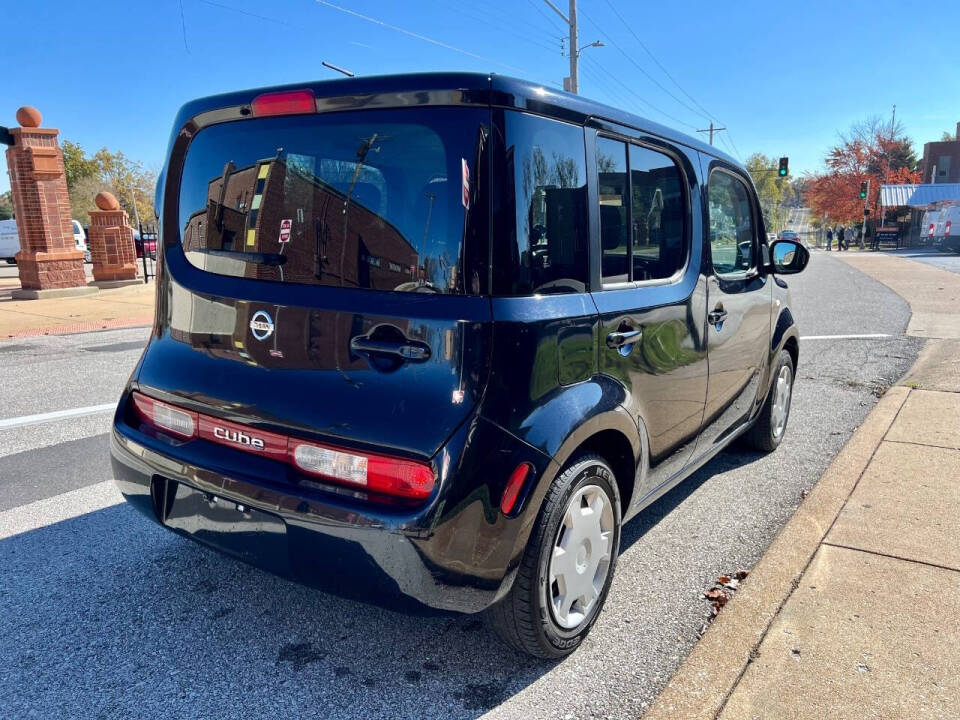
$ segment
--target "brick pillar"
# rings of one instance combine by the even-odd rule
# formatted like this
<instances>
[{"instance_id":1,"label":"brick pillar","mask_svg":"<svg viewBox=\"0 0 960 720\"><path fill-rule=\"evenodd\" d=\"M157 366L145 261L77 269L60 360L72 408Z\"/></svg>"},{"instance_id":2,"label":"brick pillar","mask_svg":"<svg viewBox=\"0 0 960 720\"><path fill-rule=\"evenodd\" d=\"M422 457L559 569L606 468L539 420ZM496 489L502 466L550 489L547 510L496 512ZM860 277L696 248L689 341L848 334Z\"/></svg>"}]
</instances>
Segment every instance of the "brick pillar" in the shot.
<instances>
[{"instance_id":1,"label":"brick pillar","mask_svg":"<svg viewBox=\"0 0 960 720\"><path fill-rule=\"evenodd\" d=\"M83 265L83 252L75 248L71 212L62 153L57 142L58 130L39 127L42 115L34 108L27 106L17 110L17 120L22 127L10 129L15 143L7 149L6 155L21 250L16 254L23 297L39 297L42 291L75 288L87 288Z\"/></svg>"},{"instance_id":2,"label":"brick pillar","mask_svg":"<svg viewBox=\"0 0 960 720\"><path fill-rule=\"evenodd\" d=\"M94 281L98 286L113 285L130 281L137 282L136 254L132 228L129 224L127 212L122 209L114 196L108 192L99 192L94 200L99 210L89 212L91 223L89 229L89 245L93 266Z\"/></svg>"}]
</instances>

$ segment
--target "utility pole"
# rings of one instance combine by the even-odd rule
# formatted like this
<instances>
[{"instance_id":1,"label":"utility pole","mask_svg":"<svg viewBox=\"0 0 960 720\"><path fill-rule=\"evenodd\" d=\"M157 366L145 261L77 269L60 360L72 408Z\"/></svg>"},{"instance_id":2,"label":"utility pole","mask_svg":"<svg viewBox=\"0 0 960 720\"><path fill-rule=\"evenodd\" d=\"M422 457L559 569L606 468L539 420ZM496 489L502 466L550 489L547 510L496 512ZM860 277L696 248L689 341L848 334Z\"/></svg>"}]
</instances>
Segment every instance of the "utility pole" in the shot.
<instances>
[{"instance_id":1,"label":"utility pole","mask_svg":"<svg viewBox=\"0 0 960 720\"><path fill-rule=\"evenodd\" d=\"M862 250L864 246L866 226L868 217L867 212L868 204L870 200L870 191L871 179L867 178L867 189L866 196L864 199L864 211L862 227L860 237L859 245Z\"/></svg>"},{"instance_id":2,"label":"utility pole","mask_svg":"<svg viewBox=\"0 0 960 720\"><path fill-rule=\"evenodd\" d=\"M709 143L712 147L713 141L714 134L727 129L724 127L715 127L712 120L708 129L700 129L695 132L702 133L709 133Z\"/></svg>"},{"instance_id":3,"label":"utility pole","mask_svg":"<svg viewBox=\"0 0 960 720\"><path fill-rule=\"evenodd\" d=\"M577 13L576 0L569 0L569 18L570 58L570 82L571 92L575 94L579 92L579 73L578 69L579 53L578 36Z\"/></svg>"},{"instance_id":4,"label":"utility pole","mask_svg":"<svg viewBox=\"0 0 960 720\"><path fill-rule=\"evenodd\" d=\"M578 64L581 51L587 47L602 47L603 43L598 40L583 47L579 47L577 9L576 0L569 0L569 7L568 14L564 14L551 0L544 0L547 6L551 8L569 27L569 77L564 79L564 89L575 94L579 92L579 77Z\"/></svg>"}]
</instances>

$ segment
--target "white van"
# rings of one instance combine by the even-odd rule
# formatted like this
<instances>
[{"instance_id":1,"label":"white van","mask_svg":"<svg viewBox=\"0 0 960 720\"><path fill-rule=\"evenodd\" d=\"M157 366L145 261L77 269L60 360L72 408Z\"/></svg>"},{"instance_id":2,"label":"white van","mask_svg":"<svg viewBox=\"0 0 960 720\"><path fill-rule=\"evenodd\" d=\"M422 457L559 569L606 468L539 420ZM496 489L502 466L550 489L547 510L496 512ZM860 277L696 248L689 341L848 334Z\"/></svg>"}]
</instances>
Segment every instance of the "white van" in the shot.
<instances>
[{"instance_id":1,"label":"white van","mask_svg":"<svg viewBox=\"0 0 960 720\"><path fill-rule=\"evenodd\" d=\"M76 249L80 250L84 252L84 262L91 262L91 255L87 245L86 238L83 228L79 221L73 218L72 223L73 236Z\"/></svg>"},{"instance_id":2,"label":"white van","mask_svg":"<svg viewBox=\"0 0 960 720\"><path fill-rule=\"evenodd\" d=\"M0 261L5 261L10 264L15 263L15 255L20 249L18 233L15 219L0 220Z\"/></svg>"},{"instance_id":3,"label":"white van","mask_svg":"<svg viewBox=\"0 0 960 720\"><path fill-rule=\"evenodd\" d=\"M938 222L939 238L939 245L942 250L947 251L960 252L960 205L951 205L943 208Z\"/></svg>"},{"instance_id":4,"label":"white van","mask_svg":"<svg viewBox=\"0 0 960 720\"><path fill-rule=\"evenodd\" d=\"M936 218L940 210L924 210L920 223L920 229L919 236L921 244L931 244L933 241Z\"/></svg>"}]
</instances>

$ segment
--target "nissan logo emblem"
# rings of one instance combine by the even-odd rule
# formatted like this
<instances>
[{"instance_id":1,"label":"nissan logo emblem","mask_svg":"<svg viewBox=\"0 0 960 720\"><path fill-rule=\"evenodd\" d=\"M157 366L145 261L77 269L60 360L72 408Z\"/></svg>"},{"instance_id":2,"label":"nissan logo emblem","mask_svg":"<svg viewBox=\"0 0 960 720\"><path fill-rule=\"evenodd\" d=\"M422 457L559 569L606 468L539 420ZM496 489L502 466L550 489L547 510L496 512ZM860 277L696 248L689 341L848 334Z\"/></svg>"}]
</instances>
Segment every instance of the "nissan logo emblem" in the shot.
<instances>
[{"instance_id":1,"label":"nissan logo emblem","mask_svg":"<svg viewBox=\"0 0 960 720\"><path fill-rule=\"evenodd\" d=\"M252 317L249 326L253 335L257 340L262 341L270 337L274 331L274 323L270 316L267 312L260 310L255 313Z\"/></svg>"}]
</instances>

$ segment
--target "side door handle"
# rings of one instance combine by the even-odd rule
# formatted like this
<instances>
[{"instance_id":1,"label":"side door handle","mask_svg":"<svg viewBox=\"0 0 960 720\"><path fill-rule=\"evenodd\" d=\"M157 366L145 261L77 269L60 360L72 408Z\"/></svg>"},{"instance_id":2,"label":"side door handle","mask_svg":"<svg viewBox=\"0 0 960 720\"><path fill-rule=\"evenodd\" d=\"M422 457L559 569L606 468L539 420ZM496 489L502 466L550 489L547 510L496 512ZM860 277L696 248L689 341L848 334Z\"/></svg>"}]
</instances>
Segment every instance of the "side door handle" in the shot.
<instances>
[{"instance_id":1,"label":"side door handle","mask_svg":"<svg viewBox=\"0 0 960 720\"><path fill-rule=\"evenodd\" d=\"M606 343L609 348L618 350L623 355L627 355L631 351L634 344L640 341L642 337L642 329L624 329L608 334L606 338Z\"/></svg>"},{"instance_id":2,"label":"side door handle","mask_svg":"<svg viewBox=\"0 0 960 720\"><path fill-rule=\"evenodd\" d=\"M723 308L722 304L718 304L716 308L708 314L708 322L713 325L719 325L725 320L728 314Z\"/></svg>"}]
</instances>

